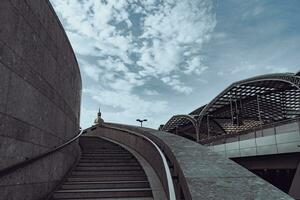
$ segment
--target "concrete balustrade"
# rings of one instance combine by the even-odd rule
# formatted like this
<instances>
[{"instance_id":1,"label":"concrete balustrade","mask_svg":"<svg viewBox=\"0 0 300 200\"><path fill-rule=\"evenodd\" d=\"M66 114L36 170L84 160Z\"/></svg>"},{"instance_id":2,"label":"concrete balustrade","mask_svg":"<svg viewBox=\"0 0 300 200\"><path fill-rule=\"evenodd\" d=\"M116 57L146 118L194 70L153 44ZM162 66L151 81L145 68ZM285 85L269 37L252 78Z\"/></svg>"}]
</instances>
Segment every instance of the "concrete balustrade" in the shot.
<instances>
[{"instance_id":1,"label":"concrete balustrade","mask_svg":"<svg viewBox=\"0 0 300 200\"><path fill-rule=\"evenodd\" d=\"M97 135L109 138L125 145L129 145L133 148L148 160L154 156L152 166L159 175L162 169L159 167L161 164L160 160L156 158L150 147L139 141L135 135L128 132L133 132L143 135L155 142L163 152L168 161L171 168L172 175L176 192L177 199L267 199L293 199L275 187L253 174L249 171L230 160L213 152L206 147L192 141L176 135L157 130L126 125L116 124L108 124L105 126L95 126L86 130L86 135ZM165 176L162 176L162 182L164 182Z\"/></svg>"}]
</instances>

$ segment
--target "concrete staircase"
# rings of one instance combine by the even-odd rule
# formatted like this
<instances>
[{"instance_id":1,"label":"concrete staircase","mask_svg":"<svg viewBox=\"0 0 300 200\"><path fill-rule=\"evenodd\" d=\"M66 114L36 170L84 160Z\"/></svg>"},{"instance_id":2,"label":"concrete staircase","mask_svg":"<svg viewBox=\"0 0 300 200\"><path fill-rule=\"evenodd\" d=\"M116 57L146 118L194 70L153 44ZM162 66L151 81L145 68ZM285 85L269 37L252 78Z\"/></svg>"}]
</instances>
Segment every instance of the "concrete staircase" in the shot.
<instances>
[{"instance_id":1,"label":"concrete staircase","mask_svg":"<svg viewBox=\"0 0 300 200\"><path fill-rule=\"evenodd\" d=\"M100 138L94 137L80 137L80 144L82 148L82 155L79 162L72 172L67 177L59 189L54 192L52 199L57 200L65 199L72 200L78 199L91 200L107 199L111 200L115 199L130 200L128 199L137 200L152 200L152 191L144 171L139 163L132 154L120 146Z\"/></svg>"}]
</instances>

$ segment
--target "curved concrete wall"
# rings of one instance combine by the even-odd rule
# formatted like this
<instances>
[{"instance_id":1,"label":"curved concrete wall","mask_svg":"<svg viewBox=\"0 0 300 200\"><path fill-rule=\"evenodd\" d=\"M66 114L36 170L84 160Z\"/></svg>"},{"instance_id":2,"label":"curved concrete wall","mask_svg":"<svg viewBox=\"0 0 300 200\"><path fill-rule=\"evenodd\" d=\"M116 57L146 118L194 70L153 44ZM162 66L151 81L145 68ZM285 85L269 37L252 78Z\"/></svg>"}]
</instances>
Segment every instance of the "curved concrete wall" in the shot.
<instances>
[{"instance_id":1,"label":"curved concrete wall","mask_svg":"<svg viewBox=\"0 0 300 200\"><path fill-rule=\"evenodd\" d=\"M54 147L73 137L77 132L79 125L81 90L81 79L78 65L67 37L55 13L47 0L38 1L34 0L1 0L0 5L0 123L0 170L6 167L37 155ZM52 189L78 157L80 147L76 143L66 149L37 162L32 165L0 179L0 199L39 199Z\"/></svg>"}]
</instances>

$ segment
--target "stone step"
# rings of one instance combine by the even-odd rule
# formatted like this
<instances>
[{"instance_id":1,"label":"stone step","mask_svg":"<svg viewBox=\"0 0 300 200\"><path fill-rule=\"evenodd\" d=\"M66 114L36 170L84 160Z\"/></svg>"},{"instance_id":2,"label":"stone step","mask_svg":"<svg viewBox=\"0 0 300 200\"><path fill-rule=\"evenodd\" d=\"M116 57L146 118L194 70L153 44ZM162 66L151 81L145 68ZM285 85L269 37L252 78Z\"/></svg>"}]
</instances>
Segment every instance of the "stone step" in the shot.
<instances>
[{"instance_id":1,"label":"stone step","mask_svg":"<svg viewBox=\"0 0 300 200\"><path fill-rule=\"evenodd\" d=\"M67 181L73 182L78 181L93 182L98 181L102 182L107 181L146 181L147 179L147 177L145 176L139 176L133 175L135 176L131 176L125 175L127 176L107 176L99 177L81 176L72 176L67 178Z\"/></svg>"},{"instance_id":2,"label":"stone step","mask_svg":"<svg viewBox=\"0 0 300 200\"><path fill-rule=\"evenodd\" d=\"M91 150L83 150L82 153L90 154L101 153L129 153L127 150L123 149L113 149L107 148L109 149L100 149L89 151Z\"/></svg>"},{"instance_id":3,"label":"stone step","mask_svg":"<svg viewBox=\"0 0 300 200\"><path fill-rule=\"evenodd\" d=\"M80 162L83 161L92 161L103 162L101 161L106 162L112 160L113 162L117 161L121 161L122 163L122 161L133 160L136 162L137 162L135 158L133 157L104 157L100 158L82 158L79 160Z\"/></svg>"},{"instance_id":4,"label":"stone step","mask_svg":"<svg viewBox=\"0 0 300 200\"><path fill-rule=\"evenodd\" d=\"M124 149L120 149L116 150L112 149L98 149L96 150L90 151L86 150L82 150L83 153L126 153L124 152L128 153L128 151Z\"/></svg>"},{"instance_id":5,"label":"stone step","mask_svg":"<svg viewBox=\"0 0 300 200\"><path fill-rule=\"evenodd\" d=\"M112 159L123 159L121 158L126 159L134 158L135 157L131 155L129 156L117 155L115 156L105 156L99 157L95 156L89 157L82 156L81 159L81 160L84 159L97 159L101 160L114 158Z\"/></svg>"},{"instance_id":6,"label":"stone step","mask_svg":"<svg viewBox=\"0 0 300 200\"><path fill-rule=\"evenodd\" d=\"M134 188L132 189L88 189L68 190L60 190L56 191L53 195L54 199L58 198L62 199L77 198L85 199L83 198L103 198L108 197L112 198L129 197L147 197L152 196L152 192L151 189L147 188Z\"/></svg>"},{"instance_id":7,"label":"stone step","mask_svg":"<svg viewBox=\"0 0 300 200\"><path fill-rule=\"evenodd\" d=\"M121 147L116 145L117 146L113 145L100 144L98 145L89 145L88 149L87 147L83 148L85 152L86 151L94 151L106 149L113 150L122 150L124 151L125 149Z\"/></svg>"},{"instance_id":8,"label":"stone step","mask_svg":"<svg viewBox=\"0 0 300 200\"><path fill-rule=\"evenodd\" d=\"M120 159L122 158L118 159L111 158L107 159L80 159L79 163L128 163L137 162L135 158L125 159Z\"/></svg>"},{"instance_id":9,"label":"stone step","mask_svg":"<svg viewBox=\"0 0 300 200\"><path fill-rule=\"evenodd\" d=\"M62 199L77 198L85 199L83 198L105 198L110 197L110 198L131 197L147 197L152 196L152 192L151 189L147 188L141 188L125 189L121 188L123 189L86 189L66 190L60 190L56 191L53 195L54 199L58 198Z\"/></svg>"},{"instance_id":10,"label":"stone step","mask_svg":"<svg viewBox=\"0 0 300 200\"><path fill-rule=\"evenodd\" d=\"M137 160L131 153L119 146L103 139L82 137L79 142L82 149L82 154L78 164L57 191L53 194L53 199L58 200L99 200L103 199L110 200L153 200L152 195L152 191L144 171L143 169Z\"/></svg>"},{"instance_id":11,"label":"stone step","mask_svg":"<svg viewBox=\"0 0 300 200\"><path fill-rule=\"evenodd\" d=\"M86 149L81 152L87 153L98 152L127 152L126 150L122 148L110 147L101 147L103 148L91 149Z\"/></svg>"},{"instance_id":12,"label":"stone step","mask_svg":"<svg viewBox=\"0 0 300 200\"><path fill-rule=\"evenodd\" d=\"M150 188L148 181L114 181L110 182L67 182L61 186L61 189L108 189L127 188Z\"/></svg>"},{"instance_id":13,"label":"stone step","mask_svg":"<svg viewBox=\"0 0 300 200\"><path fill-rule=\"evenodd\" d=\"M118 151L120 150L116 151L114 151L108 150L110 151L106 150L105 151L101 150L103 151L97 151L87 152L83 151L82 154L83 155L90 155L105 154L110 154L114 155L119 154L127 154L131 155L132 154L127 151Z\"/></svg>"},{"instance_id":14,"label":"stone step","mask_svg":"<svg viewBox=\"0 0 300 200\"><path fill-rule=\"evenodd\" d=\"M83 153L82 156L107 156L111 155L109 156L124 155L133 155L128 152L99 152L97 153Z\"/></svg>"},{"instance_id":15,"label":"stone step","mask_svg":"<svg viewBox=\"0 0 300 200\"><path fill-rule=\"evenodd\" d=\"M114 170L142 170L142 167L138 165L129 166L127 165L121 165L117 166L78 166L74 169L77 171L85 171L89 170L93 171L97 171Z\"/></svg>"},{"instance_id":16,"label":"stone step","mask_svg":"<svg viewBox=\"0 0 300 200\"><path fill-rule=\"evenodd\" d=\"M93 155L91 156L98 155L133 155L128 152L122 151L123 152L119 151L121 152L92 152L94 153L89 152L87 153L83 152L82 154L83 156L88 155Z\"/></svg>"},{"instance_id":17,"label":"stone step","mask_svg":"<svg viewBox=\"0 0 300 200\"><path fill-rule=\"evenodd\" d=\"M114 149L108 148L102 148L104 149L86 150L82 150L82 153L88 153L86 154L93 153L127 153L129 152L124 149L118 149L112 148Z\"/></svg>"},{"instance_id":18,"label":"stone step","mask_svg":"<svg viewBox=\"0 0 300 200\"><path fill-rule=\"evenodd\" d=\"M135 157L131 156L112 156L96 157L97 156L89 157L84 157L84 156L79 159L81 160L90 160L88 159L93 160L103 160L116 159L114 160L119 159L126 159L124 160L132 159L136 160Z\"/></svg>"},{"instance_id":19,"label":"stone step","mask_svg":"<svg viewBox=\"0 0 300 200\"><path fill-rule=\"evenodd\" d=\"M102 167L111 166L140 166L139 163L135 162L100 162L102 163L94 162L81 162L76 166L81 167L100 167L104 166Z\"/></svg>"},{"instance_id":20,"label":"stone step","mask_svg":"<svg viewBox=\"0 0 300 200\"><path fill-rule=\"evenodd\" d=\"M71 173L71 174L75 176L79 176L83 175L90 176L102 176L106 175L110 176L125 175L143 175L144 173L144 171L142 170L114 170L96 171L80 171L76 170Z\"/></svg>"},{"instance_id":21,"label":"stone step","mask_svg":"<svg viewBox=\"0 0 300 200\"><path fill-rule=\"evenodd\" d=\"M121 198L84 198L84 199L85 200L153 200L153 198L151 197L135 197L129 198L131 197L127 198L123 197ZM78 200L80 199L76 198L69 198L66 200ZM54 200L62 200L62 198L57 198ZM83 199L81 199L79 200L83 200Z\"/></svg>"},{"instance_id":22,"label":"stone step","mask_svg":"<svg viewBox=\"0 0 300 200\"><path fill-rule=\"evenodd\" d=\"M106 155L92 156L88 156L84 155L80 158L83 159L100 159L115 158L122 158L126 159L133 158L135 157L131 155L123 155L117 154L119 155Z\"/></svg>"},{"instance_id":23,"label":"stone step","mask_svg":"<svg viewBox=\"0 0 300 200\"><path fill-rule=\"evenodd\" d=\"M119 146L114 143L109 142L109 141L104 140L100 141L102 140L97 138L91 139L81 138L79 144L80 142L80 146L84 148L84 149L97 148L101 147L105 145L110 146L116 146L121 147Z\"/></svg>"}]
</instances>

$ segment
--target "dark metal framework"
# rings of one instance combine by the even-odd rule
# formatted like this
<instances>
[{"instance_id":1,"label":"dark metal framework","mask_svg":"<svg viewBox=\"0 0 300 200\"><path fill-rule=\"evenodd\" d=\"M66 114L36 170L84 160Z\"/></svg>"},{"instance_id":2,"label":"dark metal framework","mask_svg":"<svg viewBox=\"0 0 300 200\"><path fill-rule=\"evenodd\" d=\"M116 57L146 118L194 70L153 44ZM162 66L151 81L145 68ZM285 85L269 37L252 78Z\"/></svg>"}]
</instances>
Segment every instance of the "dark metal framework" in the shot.
<instances>
[{"instance_id":1,"label":"dark metal framework","mask_svg":"<svg viewBox=\"0 0 300 200\"><path fill-rule=\"evenodd\" d=\"M247 130L284 120L296 118L300 116L300 72L296 73L281 73L258 76L233 83L218 95L210 102L206 105L195 110L188 115L178 115L174 116L167 122L163 128L164 131L173 132L181 132L185 130L190 130L184 135L192 135L195 140L202 143L212 138L229 134L239 134ZM195 127L193 131L190 129L191 125Z\"/></svg>"},{"instance_id":2,"label":"dark metal framework","mask_svg":"<svg viewBox=\"0 0 300 200\"><path fill-rule=\"evenodd\" d=\"M197 115L193 115L189 114L190 115L176 115L171 118L163 127L162 130L167 131L169 131L175 129L175 133L177 133L179 130L182 134L182 136L185 136L189 138L192 138L196 140L200 139L195 137L199 136L198 130L199 132L196 116L197 118ZM191 129L192 127L193 131L196 134L190 134L190 131L187 130ZM177 129L180 128L180 130Z\"/></svg>"}]
</instances>

